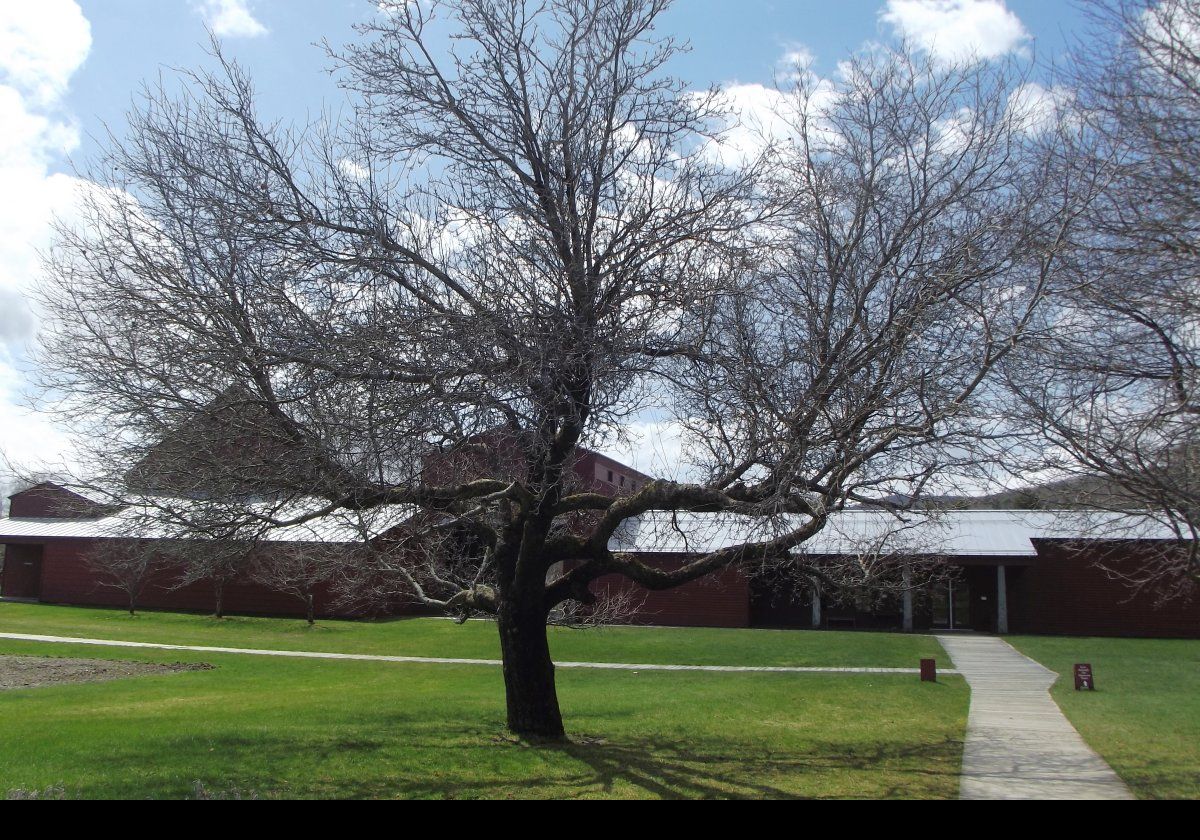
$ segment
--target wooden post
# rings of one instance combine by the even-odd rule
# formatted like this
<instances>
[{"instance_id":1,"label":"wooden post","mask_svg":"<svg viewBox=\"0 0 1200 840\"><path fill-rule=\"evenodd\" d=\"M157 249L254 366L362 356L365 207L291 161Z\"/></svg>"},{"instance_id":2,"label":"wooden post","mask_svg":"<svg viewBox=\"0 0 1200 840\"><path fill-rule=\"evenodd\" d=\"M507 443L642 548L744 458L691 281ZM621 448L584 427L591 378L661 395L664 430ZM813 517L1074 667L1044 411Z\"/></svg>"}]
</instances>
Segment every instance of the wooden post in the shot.
<instances>
[{"instance_id":1,"label":"wooden post","mask_svg":"<svg viewBox=\"0 0 1200 840\"><path fill-rule=\"evenodd\" d=\"M936 682L936 659L920 659L920 677L922 682Z\"/></svg>"}]
</instances>

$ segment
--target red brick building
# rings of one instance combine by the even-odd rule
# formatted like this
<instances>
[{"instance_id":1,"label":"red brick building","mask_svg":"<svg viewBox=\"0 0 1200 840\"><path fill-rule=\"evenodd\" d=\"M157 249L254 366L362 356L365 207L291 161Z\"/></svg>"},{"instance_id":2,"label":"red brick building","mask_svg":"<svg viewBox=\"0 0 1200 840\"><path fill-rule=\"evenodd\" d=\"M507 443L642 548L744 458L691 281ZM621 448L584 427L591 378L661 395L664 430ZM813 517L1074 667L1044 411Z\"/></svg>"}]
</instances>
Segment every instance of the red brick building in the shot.
<instances>
[{"instance_id":1,"label":"red brick building","mask_svg":"<svg viewBox=\"0 0 1200 840\"><path fill-rule=\"evenodd\" d=\"M1200 594L1161 601L1153 590L1135 591L1113 571L1135 572L1147 558L1181 548L1167 529L1148 520L1099 512L956 510L937 513L925 518L910 513L903 523L885 511L859 509L840 512L802 549L811 558L855 556L865 552L899 554L943 562L957 570L948 582L865 608L818 592L815 587L768 579L748 579L737 570L672 591L648 594L637 620L647 623L740 627L908 630L955 629L1007 633L1200 638ZM668 567L708 551L768 536L762 523L745 517L676 513L644 518L621 533L618 547Z\"/></svg>"},{"instance_id":2,"label":"red brick building","mask_svg":"<svg viewBox=\"0 0 1200 840\"><path fill-rule=\"evenodd\" d=\"M4 544L5 560L0 577L0 597L60 604L126 606L130 598L96 569L93 560L106 543L146 531L142 515L113 507L88 492L47 482L10 496L9 518L0 520L0 544ZM396 504L373 512L368 523L357 517L332 516L267 534L243 565L248 571L257 556L307 546L351 548L366 537L382 537L414 516L416 508ZM481 474L516 479L520 468L512 442L497 431L476 437L460 450L426 456L422 469L426 482L461 481ZM136 602L142 608L212 612L216 598L213 585L203 581L180 585L182 566L169 564L152 572ZM570 488L614 496L634 492L651 477L599 453L581 448L571 464ZM304 615L306 603L256 582L247 570L222 587L221 599L224 612L269 615ZM135 471L141 487L187 492L185 476L192 472L203 474L203 466L172 454L187 447L162 444ZM423 612L418 606L397 601L390 605L345 603L325 584L314 591L315 613L320 616L355 616L384 609L392 615ZM259 467L258 462L239 456L250 475ZM261 445L235 447L258 456ZM204 428L206 437L217 437L217 432Z\"/></svg>"},{"instance_id":3,"label":"red brick building","mask_svg":"<svg viewBox=\"0 0 1200 840\"><path fill-rule=\"evenodd\" d=\"M1159 603L1152 593L1137 593L1103 569L1137 564L1140 555L1171 548L1170 536L1146 522L1117 532L1112 517L1086 518L1076 514L1012 511L952 511L914 522L891 535L896 520L879 511L844 511L804 547L809 556L844 555L862 551L865 545L898 553L935 556L960 570L951 583L864 609L822 596L811 588L751 580L735 568L666 592L634 592L641 605L634 619L639 623L678 626L897 629L953 628L992 632L1088 635L1200 637L1200 597ZM0 540L6 548L0 596L65 604L124 606L124 593L103 585L87 558L104 540L119 538L123 513L57 485L43 484L12 496L9 519L0 520ZM713 514L682 514L634 520L616 536L613 548L639 554L644 561L670 567L702 552L754 538L757 520ZM304 610L297 600L245 579L234 580L225 592L225 610L249 614L300 615ZM139 602L143 607L203 611L212 609L212 593L202 584L177 587L175 574L165 568L148 584ZM613 493L634 489L649 478L597 453L583 453L574 466L581 483ZM348 547L358 538L335 521L314 523L274 535L257 549L263 551L309 542ZM317 594L318 615L351 614L324 591ZM403 523L412 509L381 512L380 533ZM632 587L626 580L600 580L597 587Z\"/></svg>"}]
</instances>

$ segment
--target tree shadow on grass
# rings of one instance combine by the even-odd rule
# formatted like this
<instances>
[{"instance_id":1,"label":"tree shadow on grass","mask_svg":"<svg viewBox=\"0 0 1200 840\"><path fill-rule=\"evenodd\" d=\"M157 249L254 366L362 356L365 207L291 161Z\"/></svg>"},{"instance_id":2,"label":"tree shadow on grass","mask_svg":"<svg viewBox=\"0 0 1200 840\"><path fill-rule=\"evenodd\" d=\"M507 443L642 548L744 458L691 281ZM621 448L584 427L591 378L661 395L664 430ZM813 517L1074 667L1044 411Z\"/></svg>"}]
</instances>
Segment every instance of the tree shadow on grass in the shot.
<instances>
[{"instance_id":1,"label":"tree shadow on grass","mask_svg":"<svg viewBox=\"0 0 1200 840\"><path fill-rule=\"evenodd\" d=\"M920 797L952 795L957 789L958 740L918 744L887 742L853 746L831 742L810 742L802 753L790 753L753 743L712 740L684 744L660 736L576 739L558 744L530 744L503 734L498 725L431 725L410 721L385 731L371 726L371 732L330 732L327 737L284 737L263 733L195 734L153 741L155 756L145 749L119 748L103 755L108 774L99 767L83 768L82 778L95 778L95 786L67 792L74 796L187 797L197 781L209 789L262 797L401 798L520 798L635 797L681 799L703 798ZM172 756L167 765L155 759L162 755ZM138 768L128 775L119 768Z\"/></svg>"},{"instance_id":2,"label":"tree shadow on grass","mask_svg":"<svg viewBox=\"0 0 1200 840\"><path fill-rule=\"evenodd\" d=\"M1135 761L1127 761L1119 765L1118 773L1139 799L1193 800L1200 797L1200 766L1190 765L1185 760L1175 761L1160 760L1143 757Z\"/></svg>"},{"instance_id":3,"label":"tree shadow on grass","mask_svg":"<svg viewBox=\"0 0 1200 840\"><path fill-rule=\"evenodd\" d=\"M947 776L946 753L961 751L961 742L953 739L931 744L878 743L849 752L843 743L812 742L803 753L764 752L761 748L736 743L734 752L723 751L710 744L698 750L673 741L653 737L614 743L578 741L553 747L591 768L594 777L591 783L610 793L625 785L660 798L762 798L795 799L840 795L834 786L829 786L820 777L846 778L847 774L876 772L913 777L910 783L877 785L864 778L870 790L842 791L841 796L904 797L928 797L943 785L938 780Z\"/></svg>"}]
</instances>

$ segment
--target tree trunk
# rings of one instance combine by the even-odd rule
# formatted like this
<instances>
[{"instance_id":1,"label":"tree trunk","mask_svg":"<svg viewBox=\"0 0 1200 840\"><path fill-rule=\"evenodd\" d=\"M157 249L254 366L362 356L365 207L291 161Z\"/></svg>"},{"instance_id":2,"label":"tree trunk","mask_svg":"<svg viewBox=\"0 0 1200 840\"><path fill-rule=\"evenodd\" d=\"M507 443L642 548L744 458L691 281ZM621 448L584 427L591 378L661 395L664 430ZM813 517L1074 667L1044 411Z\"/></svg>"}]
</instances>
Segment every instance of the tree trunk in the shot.
<instances>
[{"instance_id":1,"label":"tree trunk","mask_svg":"<svg viewBox=\"0 0 1200 840\"><path fill-rule=\"evenodd\" d=\"M311 626L315 624L314 607L314 598L311 592L305 595L306 611L306 616L308 625Z\"/></svg>"},{"instance_id":2,"label":"tree trunk","mask_svg":"<svg viewBox=\"0 0 1200 840\"><path fill-rule=\"evenodd\" d=\"M517 735L542 740L561 740L566 737L556 692L553 662L550 657L545 616L537 609L530 610L502 601L497 617L501 645L506 695L508 729Z\"/></svg>"},{"instance_id":3,"label":"tree trunk","mask_svg":"<svg viewBox=\"0 0 1200 840\"><path fill-rule=\"evenodd\" d=\"M130 616L135 616L136 604L136 597L134 594L130 594L128 600L128 612Z\"/></svg>"},{"instance_id":4,"label":"tree trunk","mask_svg":"<svg viewBox=\"0 0 1200 840\"><path fill-rule=\"evenodd\" d=\"M223 604L224 582L214 583L215 610L214 614L217 619L223 619Z\"/></svg>"}]
</instances>

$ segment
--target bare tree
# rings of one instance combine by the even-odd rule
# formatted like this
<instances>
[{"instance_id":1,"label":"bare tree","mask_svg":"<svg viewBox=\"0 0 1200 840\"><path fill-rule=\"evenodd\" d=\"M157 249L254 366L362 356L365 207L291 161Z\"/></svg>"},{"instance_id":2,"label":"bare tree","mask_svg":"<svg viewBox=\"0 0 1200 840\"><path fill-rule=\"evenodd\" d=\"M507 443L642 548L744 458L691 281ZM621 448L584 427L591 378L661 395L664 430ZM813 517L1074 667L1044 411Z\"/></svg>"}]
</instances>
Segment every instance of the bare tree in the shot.
<instances>
[{"instance_id":1,"label":"bare tree","mask_svg":"<svg viewBox=\"0 0 1200 840\"><path fill-rule=\"evenodd\" d=\"M733 168L712 151L727 117L717 93L697 93L665 72L679 45L654 29L668 0L437 0L387 4L361 28L362 41L333 56L357 114L337 130L288 128L260 120L246 74L226 60L219 75L191 74L179 90L152 89L103 163L82 225L60 230L44 295L46 384L97 442L98 484L126 485L133 464L139 488L182 524L203 494L236 531L291 527L340 511L362 516L398 505L417 510L403 535L363 540L419 603L459 615L494 615L500 635L510 730L553 739L564 735L545 628L549 615L596 602L592 584L616 574L648 590L667 589L736 564L787 563L833 586L872 567L826 569L794 552L845 504L889 505L970 468L999 438L982 398L994 366L1015 348L1044 298L1061 232L1075 217L1026 150L1027 127L1007 104L1013 81L1005 67L944 67L883 49L861 57L818 91L804 79L783 107L796 136ZM689 433L698 482L657 480L615 497L576 481L577 449L620 436L625 421L648 409L668 413ZM619 547L622 524L659 511L726 512L755 524L738 539L662 569ZM237 418L238 434L221 433L214 416ZM172 456L146 459L163 438Z\"/></svg>"},{"instance_id":2,"label":"bare tree","mask_svg":"<svg viewBox=\"0 0 1200 840\"><path fill-rule=\"evenodd\" d=\"M329 584L342 559L337 548L318 544L288 544L272 546L256 555L253 562L251 574L252 579L274 591L296 598L304 605L307 623L311 626L315 624L315 598L322 587Z\"/></svg>"},{"instance_id":3,"label":"bare tree","mask_svg":"<svg viewBox=\"0 0 1200 840\"><path fill-rule=\"evenodd\" d=\"M146 587L156 575L168 568L164 553L164 546L152 540L112 539L102 541L87 557L88 566L99 575L99 580L102 585L120 590L124 594L129 615L135 615L138 603Z\"/></svg>"},{"instance_id":4,"label":"bare tree","mask_svg":"<svg viewBox=\"0 0 1200 840\"><path fill-rule=\"evenodd\" d=\"M232 540L192 540L167 542L169 554L175 565L181 569L174 586L180 588L195 584L203 584L210 587L213 600L213 616L219 620L225 617L225 597L230 584L249 573L252 547Z\"/></svg>"},{"instance_id":5,"label":"bare tree","mask_svg":"<svg viewBox=\"0 0 1200 840\"><path fill-rule=\"evenodd\" d=\"M1060 89L1071 91L1066 133L1051 155L1075 183L1088 185L1086 224L1076 227L1069 252L1070 292L1050 314L1031 363L1011 373L1021 413L1049 443L1048 475L1078 477L1061 487L1076 491L1077 503L1094 507L1140 511L1165 524L1192 548L1169 547L1134 567L1113 568L1137 587L1152 587L1167 595L1189 593L1200 570L1196 539L1200 532L1200 300L1200 53L1200 3L1195 0L1104 0L1087 4L1096 30L1065 69Z\"/></svg>"}]
</instances>

